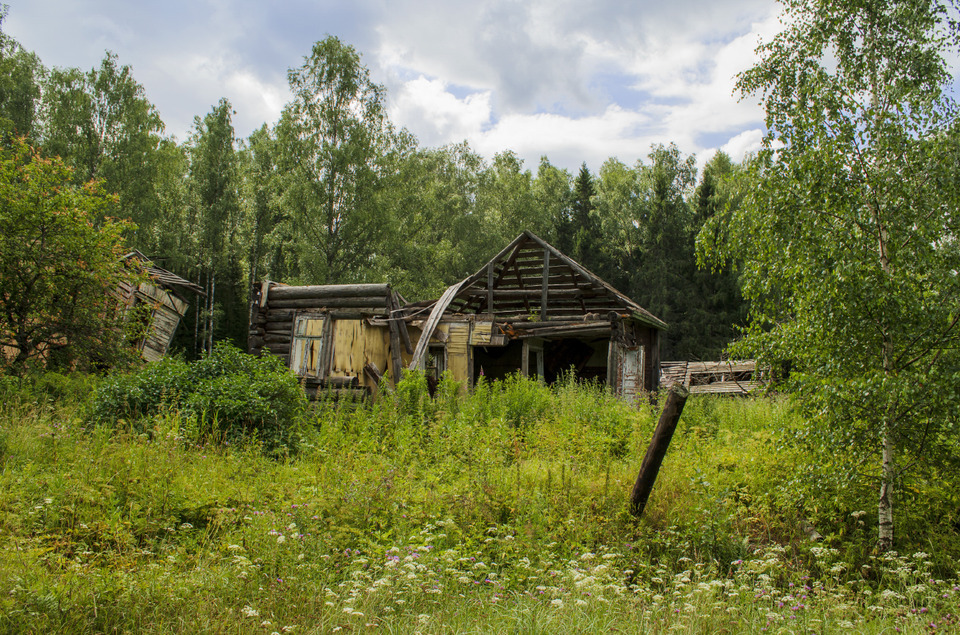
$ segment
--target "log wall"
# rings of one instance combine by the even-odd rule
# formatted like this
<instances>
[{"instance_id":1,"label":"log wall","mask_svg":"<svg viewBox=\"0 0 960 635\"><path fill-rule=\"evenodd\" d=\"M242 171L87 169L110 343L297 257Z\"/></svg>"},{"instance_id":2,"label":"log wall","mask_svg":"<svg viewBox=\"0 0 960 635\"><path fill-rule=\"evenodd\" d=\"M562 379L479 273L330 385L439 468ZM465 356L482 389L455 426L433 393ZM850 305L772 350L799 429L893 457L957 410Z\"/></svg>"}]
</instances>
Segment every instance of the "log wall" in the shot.
<instances>
[{"instance_id":1,"label":"log wall","mask_svg":"<svg viewBox=\"0 0 960 635\"><path fill-rule=\"evenodd\" d=\"M322 383L328 388L341 388L344 381L372 392L376 391L376 381L363 369L368 363L395 376L396 371L390 361L389 326L370 324L372 319L389 317L389 307L398 302L394 292L385 284L289 286L268 282L254 284L251 294L251 316L248 337L248 352L255 355L270 354L279 357L289 367L294 325L298 314L320 314L328 316L332 321L331 333L333 348L330 358L330 367Z\"/></svg>"}]
</instances>

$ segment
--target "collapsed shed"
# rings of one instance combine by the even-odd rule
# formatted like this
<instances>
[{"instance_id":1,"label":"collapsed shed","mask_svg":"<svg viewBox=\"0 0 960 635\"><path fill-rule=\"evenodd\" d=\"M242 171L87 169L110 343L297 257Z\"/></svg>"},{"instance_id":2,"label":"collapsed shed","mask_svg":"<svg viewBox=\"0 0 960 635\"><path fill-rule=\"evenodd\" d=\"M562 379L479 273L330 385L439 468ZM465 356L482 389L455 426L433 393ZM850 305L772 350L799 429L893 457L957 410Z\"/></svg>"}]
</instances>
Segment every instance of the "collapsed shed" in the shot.
<instances>
[{"instance_id":1,"label":"collapsed shed","mask_svg":"<svg viewBox=\"0 0 960 635\"><path fill-rule=\"evenodd\" d=\"M438 300L407 303L387 285L335 285L292 287L266 281L255 286L249 344L250 353L279 355L307 384L334 389L361 389L373 392L383 372L398 378L401 368L421 368L435 381L445 372L468 388L480 378L499 379L515 372L553 382L566 373L607 384L623 397L632 400L639 392L656 390L659 380L659 339L666 324L533 233L524 232L473 275L448 288Z\"/></svg>"},{"instance_id":2,"label":"collapsed shed","mask_svg":"<svg viewBox=\"0 0 960 635\"><path fill-rule=\"evenodd\" d=\"M757 369L755 360L725 360L704 362L686 361L663 362L661 366L661 388L668 388L676 383L688 389L691 394L734 394L745 395L765 387L767 380L765 373Z\"/></svg>"},{"instance_id":3,"label":"collapsed shed","mask_svg":"<svg viewBox=\"0 0 960 635\"><path fill-rule=\"evenodd\" d=\"M123 257L126 262L141 269L147 276L146 280L136 285L125 282L121 283L117 292L121 302L128 316L136 316L132 319L144 320L143 337L135 345L144 360L150 362L159 360L165 355L169 348L181 319L186 315L189 305L185 296L186 291L205 295L199 286L155 265L139 251L135 250Z\"/></svg>"}]
</instances>

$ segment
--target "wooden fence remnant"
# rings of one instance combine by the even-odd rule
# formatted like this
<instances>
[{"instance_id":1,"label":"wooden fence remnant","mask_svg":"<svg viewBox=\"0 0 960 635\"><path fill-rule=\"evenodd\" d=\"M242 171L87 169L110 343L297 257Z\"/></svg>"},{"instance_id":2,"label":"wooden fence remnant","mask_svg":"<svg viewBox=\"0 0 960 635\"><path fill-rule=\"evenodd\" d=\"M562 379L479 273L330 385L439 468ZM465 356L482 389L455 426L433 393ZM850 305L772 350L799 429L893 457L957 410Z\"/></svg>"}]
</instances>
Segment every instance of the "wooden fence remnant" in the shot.
<instances>
[{"instance_id":1,"label":"wooden fence remnant","mask_svg":"<svg viewBox=\"0 0 960 635\"><path fill-rule=\"evenodd\" d=\"M664 458L679 420L689 392L686 388L679 384L671 387L662 413L660 417L652 439L644 458L635 484L632 491L630 503L630 511L638 519L642 514L654 485Z\"/></svg>"}]
</instances>

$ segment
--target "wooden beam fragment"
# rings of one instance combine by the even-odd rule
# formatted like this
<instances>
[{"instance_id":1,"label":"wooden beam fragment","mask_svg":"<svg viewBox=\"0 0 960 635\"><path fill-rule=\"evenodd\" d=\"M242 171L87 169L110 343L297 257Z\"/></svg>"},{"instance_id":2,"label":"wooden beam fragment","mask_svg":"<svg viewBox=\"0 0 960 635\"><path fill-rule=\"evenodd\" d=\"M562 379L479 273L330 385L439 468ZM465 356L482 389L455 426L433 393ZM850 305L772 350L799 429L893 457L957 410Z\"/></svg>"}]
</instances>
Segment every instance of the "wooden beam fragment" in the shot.
<instances>
[{"instance_id":1,"label":"wooden beam fragment","mask_svg":"<svg viewBox=\"0 0 960 635\"><path fill-rule=\"evenodd\" d=\"M423 360L428 348L430 340L436 327L450 303L463 286L467 283L467 279L457 284L451 285L434 305L428 318L423 327L421 335L414 352L408 368L413 369L419 368Z\"/></svg>"},{"instance_id":2,"label":"wooden beam fragment","mask_svg":"<svg viewBox=\"0 0 960 635\"><path fill-rule=\"evenodd\" d=\"M494 261L489 261L487 268L487 301L486 308L489 312L493 310L494 302Z\"/></svg>"},{"instance_id":3,"label":"wooden beam fragment","mask_svg":"<svg viewBox=\"0 0 960 635\"><path fill-rule=\"evenodd\" d=\"M373 362L368 362L364 367L364 373L375 383L379 385L382 378L382 374L378 367Z\"/></svg>"},{"instance_id":4,"label":"wooden beam fragment","mask_svg":"<svg viewBox=\"0 0 960 635\"><path fill-rule=\"evenodd\" d=\"M550 251L547 249L543 249L543 269L541 291L541 305L540 318L543 320L547 320L548 308L549 272L550 268Z\"/></svg>"},{"instance_id":5,"label":"wooden beam fragment","mask_svg":"<svg viewBox=\"0 0 960 635\"><path fill-rule=\"evenodd\" d=\"M312 299L320 299L366 297L377 297L384 298L390 291L389 284L353 284L331 285L289 286L276 286L270 289L270 296L277 300Z\"/></svg>"},{"instance_id":6,"label":"wooden beam fragment","mask_svg":"<svg viewBox=\"0 0 960 635\"><path fill-rule=\"evenodd\" d=\"M664 408L642 463L636 482L632 491L630 502L630 512L637 518L641 517L656 480L661 465L670 443L689 393L683 386L675 385L670 388Z\"/></svg>"}]
</instances>

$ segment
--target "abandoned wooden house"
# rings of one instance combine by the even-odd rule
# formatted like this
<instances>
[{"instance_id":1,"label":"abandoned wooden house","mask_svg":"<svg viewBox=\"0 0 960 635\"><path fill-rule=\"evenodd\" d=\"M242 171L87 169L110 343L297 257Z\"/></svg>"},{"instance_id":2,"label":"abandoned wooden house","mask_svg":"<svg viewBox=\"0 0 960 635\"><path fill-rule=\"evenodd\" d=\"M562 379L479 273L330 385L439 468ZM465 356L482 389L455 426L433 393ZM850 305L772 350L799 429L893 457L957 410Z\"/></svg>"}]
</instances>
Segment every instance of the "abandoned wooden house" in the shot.
<instances>
[{"instance_id":1,"label":"abandoned wooden house","mask_svg":"<svg viewBox=\"0 0 960 635\"><path fill-rule=\"evenodd\" d=\"M149 362L161 359L169 348L181 319L186 315L189 305L185 295L187 291L202 295L204 294L199 286L155 265L139 251L135 250L124 257L125 262L142 270L146 275L147 279L137 285L122 282L117 292L124 310L129 315L144 322L144 335L135 345L140 352L143 359Z\"/></svg>"},{"instance_id":2,"label":"abandoned wooden house","mask_svg":"<svg viewBox=\"0 0 960 635\"><path fill-rule=\"evenodd\" d=\"M253 288L249 352L278 355L312 388L375 392L384 372L394 381L402 368L420 368L435 380L445 371L468 388L480 377L497 380L515 372L552 382L566 372L605 383L629 401L644 391L656 390L659 382L659 337L666 324L531 232L522 233L475 274L449 287L438 300L408 303L387 285L288 286L273 282L258 283Z\"/></svg>"}]
</instances>

